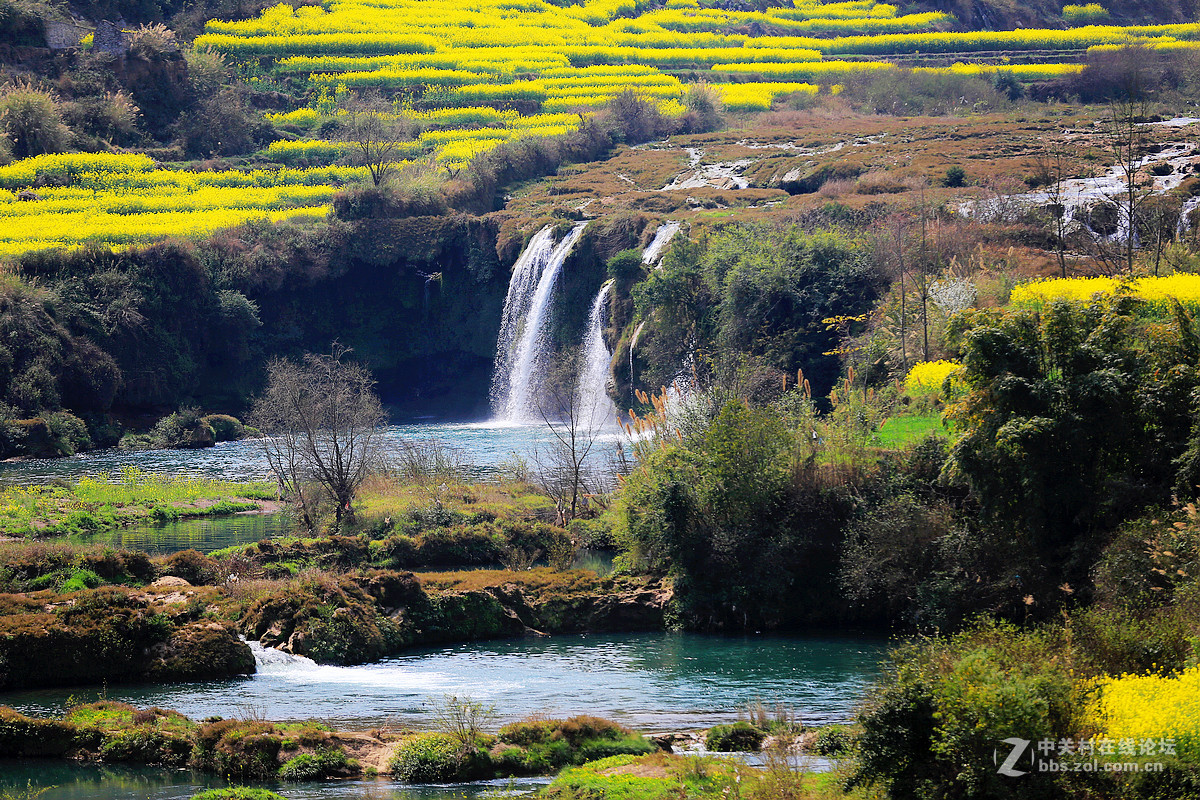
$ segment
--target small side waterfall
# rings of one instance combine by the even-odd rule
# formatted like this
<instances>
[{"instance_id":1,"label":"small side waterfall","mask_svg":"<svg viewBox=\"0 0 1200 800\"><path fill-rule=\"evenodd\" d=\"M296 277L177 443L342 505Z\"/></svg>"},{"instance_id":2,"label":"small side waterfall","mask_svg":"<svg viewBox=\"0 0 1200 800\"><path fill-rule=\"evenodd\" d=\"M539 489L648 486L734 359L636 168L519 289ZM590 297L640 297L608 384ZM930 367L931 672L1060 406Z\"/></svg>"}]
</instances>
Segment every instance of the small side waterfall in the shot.
<instances>
[{"instance_id":1,"label":"small side waterfall","mask_svg":"<svg viewBox=\"0 0 1200 800\"><path fill-rule=\"evenodd\" d=\"M601 287L594 300L589 313L587 330L584 338L581 370L578 376L576 394L576 417L583 428L593 430L614 427L618 419L618 412L607 391L612 357L605 343L603 333L608 314L608 302L613 282L608 281Z\"/></svg>"},{"instance_id":2,"label":"small side waterfall","mask_svg":"<svg viewBox=\"0 0 1200 800\"><path fill-rule=\"evenodd\" d=\"M656 265L661 258L669 242L679 230L681 226L681 222L666 222L658 227L654 237L644 250L642 256L643 263L650 265Z\"/></svg>"},{"instance_id":3,"label":"small side waterfall","mask_svg":"<svg viewBox=\"0 0 1200 800\"><path fill-rule=\"evenodd\" d=\"M549 225L533 237L515 265L506 298L498 340L491 395L492 407L498 419L513 423L538 421L537 402L542 383L541 377L547 366L548 328L554 290L566 258L582 234L586 223L579 223L556 245L553 241L553 230Z\"/></svg>"}]
</instances>

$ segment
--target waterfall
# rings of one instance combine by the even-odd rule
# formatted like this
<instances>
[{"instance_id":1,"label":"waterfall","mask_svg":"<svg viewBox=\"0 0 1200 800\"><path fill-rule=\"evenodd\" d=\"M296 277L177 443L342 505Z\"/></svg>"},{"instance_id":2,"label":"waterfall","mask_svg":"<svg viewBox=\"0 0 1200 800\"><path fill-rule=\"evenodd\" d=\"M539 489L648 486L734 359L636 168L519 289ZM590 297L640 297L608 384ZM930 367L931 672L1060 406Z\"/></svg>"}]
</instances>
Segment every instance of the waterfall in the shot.
<instances>
[{"instance_id":1,"label":"waterfall","mask_svg":"<svg viewBox=\"0 0 1200 800\"><path fill-rule=\"evenodd\" d=\"M608 301L611 292L612 282L608 280L599 290L589 312L588 325L583 344L582 365L577 383L576 396L576 418L585 430L594 430L616 426L618 412L607 391L612 355L605 344L603 332L607 317Z\"/></svg>"},{"instance_id":2,"label":"waterfall","mask_svg":"<svg viewBox=\"0 0 1200 800\"><path fill-rule=\"evenodd\" d=\"M642 262L649 265L656 265L661 258L666 247L681 226L681 222L668 222L659 226L653 239L642 253Z\"/></svg>"},{"instance_id":3,"label":"waterfall","mask_svg":"<svg viewBox=\"0 0 1200 800\"><path fill-rule=\"evenodd\" d=\"M548 330L552 307L553 293L564 263L574 245L581 236L586 223L577 223L563 240L554 245L552 228L548 226L534 236L514 266L505 303L498 340L491 395L492 406L497 418L509 422L528 422L538 420L537 405L543 372L547 368Z\"/></svg>"}]
</instances>

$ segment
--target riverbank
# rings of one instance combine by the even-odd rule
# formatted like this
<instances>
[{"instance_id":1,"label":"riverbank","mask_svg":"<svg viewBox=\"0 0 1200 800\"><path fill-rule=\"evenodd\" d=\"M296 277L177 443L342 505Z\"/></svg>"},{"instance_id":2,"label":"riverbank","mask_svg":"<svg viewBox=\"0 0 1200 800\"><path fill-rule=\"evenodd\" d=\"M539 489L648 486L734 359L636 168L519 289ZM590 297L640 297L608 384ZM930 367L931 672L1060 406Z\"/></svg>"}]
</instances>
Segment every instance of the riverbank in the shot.
<instances>
[{"instance_id":1,"label":"riverbank","mask_svg":"<svg viewBox=\"0 0 1200 800\"><path fill-rule=\"evenodd\" d=\"M494 709L468 699L447 697L433 710L434 729L378 728L363 732L338 731L318 722L285 723L212 717L198 723L174 711L103 701L76 706L58 718L33 718L0 706L0 759L36 759L52 768L55 760L127 766L183 768L252 784L388 777L403 784L442 784L557 775L543 795L560 798L567 789L627 786L629 798L658 798L675 784L686 788L689 797L728 797L727 785L739 786L750 797L781 797L764 791L783 782L794 789L837 788L837 779L812 768L817 754L836 755L820 748L823 730L805 730L795 723L782 723L757 757L765 733L745 722L695 732L647 737L613 721L585 714L560 720L538 716L494 728ZM707 740L720 745L721 759L712 754L673 755L671 742ZM726 738L731 731L756 736Z\"/></svg>"},{"instance_id":2,"label":"riverbank","mask_svg":"<svg viewBox=\"0 0 1200 800\"><path fill-rule=\"evenodd\" d=\"M115 475L85 476L69 482L0 488L0 539L100 533L134 525L189 517L214 516L248 512L271 513L281 510L274 489L268 482L243 482L152 473L126 466Z\"/></svg>"}]
</instances>

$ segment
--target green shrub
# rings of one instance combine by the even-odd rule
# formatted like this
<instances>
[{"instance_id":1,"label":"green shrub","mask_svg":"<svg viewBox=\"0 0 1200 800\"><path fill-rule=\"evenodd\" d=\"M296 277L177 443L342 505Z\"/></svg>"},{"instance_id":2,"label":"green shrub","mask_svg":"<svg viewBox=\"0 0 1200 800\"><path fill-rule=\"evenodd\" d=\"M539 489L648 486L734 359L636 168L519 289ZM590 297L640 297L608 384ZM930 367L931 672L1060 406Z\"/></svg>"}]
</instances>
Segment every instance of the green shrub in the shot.
<instances>
[{"instance_id":1,"label":"green shrub","mask_svg":"<svg viewBox=\"0 0 1200 800\"><path fill-rule=\"evenodd\" d=\"M407 783L438 783L467 781L481 777L491 772L491 759L487 754L476 749L464 751L459 741L451 735L442 733L423 733L412 737L402 743L397 750L390 764L389 768L393 776Z\"/></svg>"},{"instance_id":2,"label":"green shrub","mask_svg":"<svg viewBox=\"0 0 1200 800\"><path fill-rule=\"evenodd\" d=\"M740 721L729 725L717 725L710 729L706 736L706 749L715 752L750 752L759 750L766 735L763 731L745 722Z\"/></svg>"},{"instance_id":3,"label":"green shrub","mask_svg":"<svg viewBox=\"0 0 1200 800\"><path fill-rule=\"evenodd\" d=\"M568 764L579 764L616 755L644 755L657 749L651 742L615 722L587 715L581 715L564 720L530 720L507 724L499 730L498 737L502 743L492 755L503 772L544 773Z\"/></svg>"},{"instance_id":4,"label":"green shrub","mask_svg":"<svg viewBox=\"0 0 1200 800\"><path fill-rule=\"evenodd\" d=\"M812 752L820 756L833 757L844 757L852 751L855 741L855 734L844 726L832 725L819 729L811 748Z\"/></svg>"},{"instance_id":5,"label":"green shrub","mask_svg":"<svg viewBox=\"0 0 1200 800\"><path fill-rule=\"evenodd\" d=\"M287 800L282 796L264 789L244 787L230 787L219 789L213 789L202 792L193 796L190 800Z\"/></svg>"},{"instance_id":6,"label":"green shrub","mask_svg":"<svg viewBox=\"0 0 1200 800\"><path fill-rule=\"evenodd\" d=\"M197 408L184 408L159 420L149 434L154 447L165 449L191 449L212 446L216 440L214 429L200 415Z\"/></svg>"},{"instance_id":7,"label":"green shrub","mask_svg":"<svg viewBox=\"0 0 1200 800\"><path fill-rule=\"evenodd\" d=\"M952 188L963 187L966 182L966 174L964 168L958 165L952 165L947 170L942 182L944 186Z\"/></svg>"},{"instance_id":8,"label":"green shrub","mask_svg":"<svg viewBox=\"0 0 1200 800\"><path fill-rule=\"evenodd\" d=\"M26 84L18 84L0 95L0 126L7 134L12 143L12 154L19 159L45 154L63 152L68 146L70 131L63 122L56 100L53 95Z\"/></svg>"},{"instance_id":9,"label":"green shrub","mask_svg":"<svg viewBox=\"0 0 1200 800\"><path fill-rule=\"evenodd\" d=\"M323 747L312 753L303 753L288 760L279 770L279 778L287 780L306 781L327 778L339 773L351 764L343 749Z\"/></svg>"},{"instance_id":10,"label":"green shrub","mask_svg":"<svg viewBox=\"0 0 1200 800\"><path fill-rule=\"evenodd\" d=\"M1012 797L1012 782L997 772L993 760L998 740L1013 736L1033 740L1069 738L1088 728L1081 711L1087 706L1083 686L1074 683L1072 653L1047 630L1023 631L1011 625L988 622L950 638L929 640L900 647L892 655L893 666L860 718L864 730L858 741L858 766L851 785L882 784L894 798L927 797ZM1029 782L1029 797L1055 796L1052 784Z\"/></svg>"},{"instance_id":11,"label":"green shrub","mask_svg":"<svg viewBox=\"0 0 1200 800\"><path fill-rule=\"evenodd\" d=\"M213 414L202 417L201 421L209 426L214 432L215 441L220 442L239 440L246 437L246 429L242 422L232 416L221 414Z\"/></svg>"},{"instance_id":12,"label":"green shrub","mask_svg":"<svg viewBox=\"0 0 1200 800\"><path fill-rule=\"evenodd\" d=\"M63 593L67 593L96 588L104 584L104 580L93 571L86 569L76 569L63 584L60 589Z\"/></svg>"}]
</instances>

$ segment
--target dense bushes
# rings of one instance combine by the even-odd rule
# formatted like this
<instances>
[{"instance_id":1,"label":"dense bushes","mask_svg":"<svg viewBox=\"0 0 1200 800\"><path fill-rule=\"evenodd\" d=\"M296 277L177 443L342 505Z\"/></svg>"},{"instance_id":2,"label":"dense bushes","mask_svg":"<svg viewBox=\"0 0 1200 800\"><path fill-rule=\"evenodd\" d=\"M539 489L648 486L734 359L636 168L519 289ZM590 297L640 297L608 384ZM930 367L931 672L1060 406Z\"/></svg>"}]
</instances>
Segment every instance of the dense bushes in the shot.
<instances>
[{"instance_id":1,"label":"dense bushes","mask_svg":"<svg viewBox=\"0 0 1200 800\"><path fill-rule=\"evenodd\" d=\"M953 796L1053 797L1057 790L1040 775L1019 784L998 773L992 759L999 737L1012 736L1035 740L1079 737L1089 731L1082 714L1083 698L1071 674L1071 652L1060 649L1047 634L1020 633L1015 627L1000 625L979 628L952 638L905 646L893 655L893 665L862 716L863 733L859 740L859 761L855 784L882 783L896 800Z\"/></svg>"},{"instance_id":2,"label":"dense bushes","mask_svg":"<svg viewBox=\"0 0 1200 800\"><path fill-rule=\"evenodd\" d=\"M488 755L472 744L465 745L454 736L444 733L423 733L411 737L398 747L389 767L393 776L406 783L442 783L474 780L490 774L491 767Z\"/></svg>"},{"instance_id":3,"label":"dense bushes","mask_svg":"<svg viewBox=\"0 0 1200 800\"><path fill-rule=\"evenodd\" d=\"M748 723L740 721L732 724L715 726L707 732L705 745L708 750L716 752L743 752L759 750L766 735L763 731Z\"/></svg>"},{"instance_id":4,"label":"dense bushes","mask_svg":"<svg viewBox=\"0 0 1200 800\"><path fill-rule=\"evenodd\" d=\"M829 585L830 557L850 510L845 499L815 483L798 482L792 469L796 435L779 413L732 399L720 406L710 421L700 421L695 428L681 432L680 439L646 451L618 497L616 533L635 565L671 576L683 622L704 628L759 628L794 623L808 615L834 615L837 611L820 607L820 596L828 597L836 590Z\"/></svg>"},{"instance_id":5,"label":"dense bushes","mask_svg":"<svg viewBox=\"0 0 1200 800\"><path fill-rule=\"evenodd\" d=\"M855 316L870 309L881 282L871 267L861 243L837 231L808 234L799 228L738 224L725 227L693 243L678 236L659 268L632 289L639 319L647 320L634 355L639 385L650 390L672 383L697 350L706 356L695 366L698 370L714 369L718 374L735 372L748 355L773 371L771 386L778 387L781 373L794 376L799 368L810 381L814 398L825 398L832 387L841 365L834 354L838 334L821 321L836 315Z\"/></svg>"},{"instance_id":6,"label":"dense bushes","mask_svg":"<svg viewBox=\"0 0 1200 800\"><path fill-rule=\"evenodd\" d=\"M542 719L511 723L501 728L498 735L500 744L492 750L493 759L506 773L543 773L570 764L579 764L606 757L624 754L637 755L652 752L656 749L649 741L618 724L606 719L583 715L563 720Z\"/></svg>"}]
</instances>

